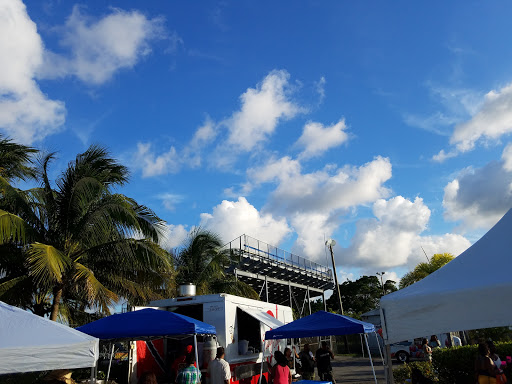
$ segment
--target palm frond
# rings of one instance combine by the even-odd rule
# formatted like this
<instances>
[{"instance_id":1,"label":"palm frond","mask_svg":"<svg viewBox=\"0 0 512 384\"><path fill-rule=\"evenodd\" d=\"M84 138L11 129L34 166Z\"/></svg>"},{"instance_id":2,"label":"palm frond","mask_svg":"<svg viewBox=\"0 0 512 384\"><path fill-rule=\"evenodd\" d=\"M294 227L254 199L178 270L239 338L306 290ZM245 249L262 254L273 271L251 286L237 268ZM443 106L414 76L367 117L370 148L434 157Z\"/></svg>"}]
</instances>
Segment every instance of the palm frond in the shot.
<instances>
[{"instance_id":1,"label":"palm frond","mask_svg":"<svg viewBox=\"0 0 512 384\"><path fill-rule=\"evenodd\" d=\"M38 283L43 284L53 284L62 282L62 278L65 271L70 265L69 257L53 246L40 243L32 243L27 251L27 259L31 276L33 276Z\"/></svg>"},{"instance_id":2,"label":"palm frond","mask_svg":"<svg viewBox=\"0 0 512 384\"><path fill-rule=\"evenodd\" d=\"M0 175L10 181L17 179L26 180L35 177L36 172L32 165L32 156L38 152L35 148L15 143L11 140L0 134Z\"/></svg>"},{"instance_id":3,"label":"palm frond","mask_svg":"<svg viewBox=\"0 0 512 384\"><path fill-rule=\"evenodd\" d=\"M30 230L27 226L24 220L18 216L10 213L0 209L0 244L3 244L9 242L23 243L27 242L28 234L30 234Z\"/></svg>"},{"instance_id":4,"label":"palm frond","mask_svg":"<svg viewBox=\"0 0 512 384\"><path fill-rule=\"evenodd\" d=\"M74 280L78 282L83 282L83 291L86 295L89 302L93 302L100 307L102 311L109 311L109 307L113 306L119 299L118 295L108 289L97 279L92 271L84 265L80 263L74 263L75 271Z\"/></svg>"}]
</instances>

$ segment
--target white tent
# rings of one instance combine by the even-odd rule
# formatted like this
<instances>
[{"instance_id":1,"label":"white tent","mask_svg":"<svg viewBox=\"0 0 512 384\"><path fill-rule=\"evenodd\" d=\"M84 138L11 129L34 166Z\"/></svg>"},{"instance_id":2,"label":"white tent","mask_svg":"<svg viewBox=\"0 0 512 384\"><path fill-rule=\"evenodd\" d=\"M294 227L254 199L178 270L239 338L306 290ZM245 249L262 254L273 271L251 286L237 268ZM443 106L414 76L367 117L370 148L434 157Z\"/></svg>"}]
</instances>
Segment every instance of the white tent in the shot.
<instances>
[{"instance_id":1,"label":"white tent","mask_svg":"<svg viewBox=\"0 0 512 384\"><path fill-rule=\"evenodd\" d=\"M83 368L95 366L99 353L99 340L62 324L42 318L16 307L8 305L0 301L0 374L28 372L60 369Z\"/></svg>"},{"instance_id":2,"label":"white tent","mask_svg":"<svg viewBox=\"0 0 512 384\"><path fill-rule=\"evenodd\" d=\"M420 281L406 288L382 297L381 302L381 313L384 336L387 344L419 337L453 331L476 329L512 325L512 308L509 297L512 291L512 209L478 241L448 264Z\"/></svg>"}]
</instances>

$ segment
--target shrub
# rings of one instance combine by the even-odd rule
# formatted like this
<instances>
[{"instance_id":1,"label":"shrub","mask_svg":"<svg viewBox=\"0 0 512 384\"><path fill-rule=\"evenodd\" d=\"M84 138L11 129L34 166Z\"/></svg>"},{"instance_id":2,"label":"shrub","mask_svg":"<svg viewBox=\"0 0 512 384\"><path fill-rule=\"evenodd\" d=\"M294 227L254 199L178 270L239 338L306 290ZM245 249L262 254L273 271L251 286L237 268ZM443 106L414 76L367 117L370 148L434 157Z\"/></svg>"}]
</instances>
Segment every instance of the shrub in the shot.
<instances>
[{"instance_id":1,"label":"shrub","mask_svg":"<svg viewBox=\"0 0 512 384\"><path fill-rule=\"evenodd\" d=\"M475 380L474 364L478 351L478 345L471 345L467 346L457 347L446 349L435 349L433 352L433 366L438 375L440 383L447 384L473 384ZM507 356L512 356L512 342L496 343L497 353L504 361Z\"/></svg>"},{"instance_id":2,"label":"shrub","mask_svg":"<svg viewBox=\"0 0 512 384\"><path fill-rule=\"evenodd\" d=\"M415 368L419 369L424 376L437 382L437 376L436 376L432 366L432 363L427 361L423 361L421 362L415 362L407 363L398 368L393 369L393 375L394 379L397 384L401 384L405 383L405 380L410 379L412 371Z\"/></svg>"}]
</instances>

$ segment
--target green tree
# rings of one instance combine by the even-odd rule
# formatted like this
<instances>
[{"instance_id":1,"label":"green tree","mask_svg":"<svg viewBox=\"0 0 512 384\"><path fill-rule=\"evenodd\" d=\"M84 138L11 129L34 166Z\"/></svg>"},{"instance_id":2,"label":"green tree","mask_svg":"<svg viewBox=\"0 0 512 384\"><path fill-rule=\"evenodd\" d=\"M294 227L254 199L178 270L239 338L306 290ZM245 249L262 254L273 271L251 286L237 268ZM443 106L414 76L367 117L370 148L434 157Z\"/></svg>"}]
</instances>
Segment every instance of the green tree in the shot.
<instances>
[{"instance_id":1,"label":"green tree","mask_svg":"<svg viewBox=\"0 0 512 384\"><path fill-rule=\"evenodd\" d=\"M95 309L104 314L109 314L111 307L122 299L126 299L135 304L162 297L173 287L172 257L157 245L165 225L150 209L119 193L114 193L114 189L123 185L128 181L128 169L110 157L104 147L92 146L70 163L54 184L49 181L48 167L55 154L46 155L41 161L37 176L41 183L40 187L24 191L14 188L4 179L0 179L0 189L4 192L0 201L0 266L3 276L0 280L0 298L15 302L24 301L24 306L33 309L35 313L50 311L50 320L56 320L59 314L69 318L74 311L84 313L89 309Z\"/></svg>"},{"instance_id":2,"label":"green tree","mask_svg":"<svg viewBox=\"0 0 512 384\"><path fill-rule=\"evenodd\" d=\"M33 167L33 163L32 156L38 153L37 149L27 146L15 143L11 140L0 135L0 175L5 181L10 182L21 180L26 180L35 177L35 170Z\"/></svg>"},{"instance_id":3,"label":"green tree","mask_svg":"<svg viewBox=\"0 0 512 384\"><path fill-rule=\"evenodd\" d=\"M363 276L355 281L346 281L340 285L340 292L343 305L344 313L357 317L366 312L376 308L379 304L379 300L383 295L397 290L395 281L390 280L384 281L384 290L377 276ZM328 308L338 310L339 306L338 298L335 292L327 301Z\"/></svg>"},{"instance_id":4,"label":"green tree","mask_svg":"<svg viewBox=\"0 0 512 384\"><path fill-rule=\"evenodd\" d=\"M410 272L404 275L401 280L399 285L400 289L404 288L422 279L440 268L445 265L449 262L454 259L453 255L449 253L445 253L441 254L434 254L428 262L424 262L419 264Z\"/></svg>"},{"instance_id":5,"label":"green tree","mask_svg":"<svg viewBox=\"0 0 512 384\"><path fill-rule=\"evenodd\" d=\"M226 274L226 269L236 258L235 254L226 249L222 249L222 242L219 236L216 234L201 228L197 228L190 233L186 242L175 254L175 264L177 272L177 282L181 284L186 283L191 283L196 284L197 294L226 293L255 299L259 299L259 295L252 287L240 281L236 280L234 276Z\"/></svg>"}]
</instances>

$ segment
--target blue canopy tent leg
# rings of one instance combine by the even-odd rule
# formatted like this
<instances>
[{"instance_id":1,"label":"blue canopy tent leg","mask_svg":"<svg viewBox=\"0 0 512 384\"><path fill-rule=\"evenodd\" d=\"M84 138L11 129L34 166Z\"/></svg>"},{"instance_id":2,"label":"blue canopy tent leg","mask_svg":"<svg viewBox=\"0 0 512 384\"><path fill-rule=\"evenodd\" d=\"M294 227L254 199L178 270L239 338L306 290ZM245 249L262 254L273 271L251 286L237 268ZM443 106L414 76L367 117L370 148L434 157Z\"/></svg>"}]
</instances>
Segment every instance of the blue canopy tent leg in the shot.
<instances>
[{"instance_id":1,"label":"blue canopy tent leg","mask_svg":"<svg viewBox=\"0 0 512 384\"><path fill-rule=\"evenodd\" d=\"M110 355L109 364L107 372L106 381L108 383L110 371L111 369L111 365L113 357L114 351L115 343L112 343L112 346Z\"/></svg>"},{"instance_id":2,"label":"blue canopy tent leg","mask_svg":"<svg viewBox=\"0 0 512 384\"><path fill-rule=\"evenodd\" d=\"M368 339L366 334L364 334L364 338L366 343L367 350L370 360L371 365L374 378L376 384L377 384L377 380L373 363L372 358L369 347L368 343Z\"/></svg>"},{"instance_id":3,"label":"blue canopy tent leg","mask_svg":"<svg viewBox=\"0 0 512 384\"><path fill-rule=\"evenodd\" d=\"M363 336L364 335L360 334L360 339L362 351L362 357L364 358L365 356L364 349Z\"/></svg>"}]
</instances>

